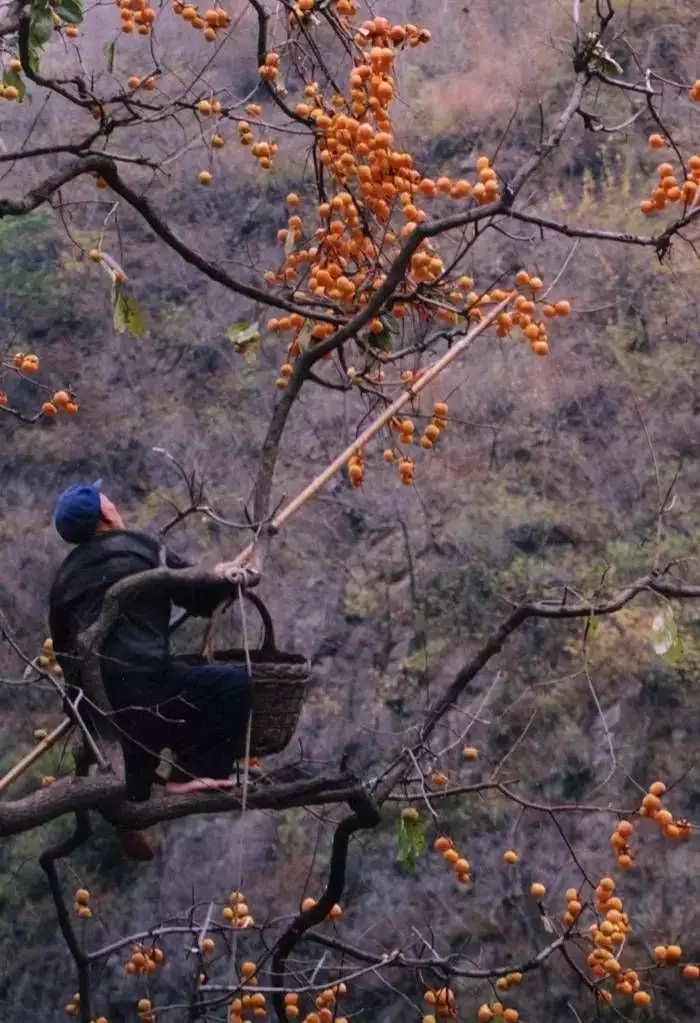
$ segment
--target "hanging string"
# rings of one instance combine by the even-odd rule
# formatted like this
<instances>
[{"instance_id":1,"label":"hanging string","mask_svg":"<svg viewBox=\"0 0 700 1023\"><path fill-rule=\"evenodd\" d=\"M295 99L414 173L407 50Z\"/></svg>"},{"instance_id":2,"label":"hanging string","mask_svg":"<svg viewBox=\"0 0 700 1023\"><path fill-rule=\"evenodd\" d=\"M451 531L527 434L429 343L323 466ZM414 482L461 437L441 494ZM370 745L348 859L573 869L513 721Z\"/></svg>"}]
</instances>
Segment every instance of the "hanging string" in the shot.
<instances>
[{"instance_id":1,"label":"hanging string","mask_svg":"<svg viewBox=\"0 0 700 1023\"><path fill-rule=\"evenodd\" d=\"M240 831L238 845L237 881L235 890L239 893L242 891L243 873L244 846L242 824L247 805L250 764L250 756L253 714L252 705L248 717L245 742L243 781L241 807L239 818ZM241 615L243 643L245 658L246 669L249 678L252 682L252 666L250 653L245 605L242 586L238 588L238 598ZM237 954L238 938L240 928L236 925L234 932L232 954L232 974L235 970ZM237 907L239 903L237 901L235 910L237 914ZM236 915L236 922L240 918Z\"/></svg>"}]
</instances>

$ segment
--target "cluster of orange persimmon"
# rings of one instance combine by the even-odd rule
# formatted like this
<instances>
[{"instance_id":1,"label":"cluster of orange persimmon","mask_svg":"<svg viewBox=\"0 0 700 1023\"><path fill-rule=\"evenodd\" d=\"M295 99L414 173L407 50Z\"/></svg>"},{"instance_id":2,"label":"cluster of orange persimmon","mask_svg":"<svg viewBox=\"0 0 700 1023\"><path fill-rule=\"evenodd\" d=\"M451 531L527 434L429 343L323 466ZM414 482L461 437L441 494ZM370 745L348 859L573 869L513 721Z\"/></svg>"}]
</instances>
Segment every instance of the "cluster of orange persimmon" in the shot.
<instances>
[{"instance_id":1,"label":"cluster of orange persimmon","mask_svg":"<svg viewBox=\"0 0 700 1023\"><path fill-rule=\"evenodd\" d=\"M683 949L677 944L670 945L659 945L654 948L654 957L659 964L665 966L674 966L678 964L683 955ZM700 967L694 963L686 963L683 967L682 974L685 980L696 980L700 979Z\"/></svg>"},{"instance_id":2,"label":"cluster of orange persimmon","mask_svg":"<svg viewBox=\"0 0 700 1023\"><path fill-rule=\"evenodd\" d=\"M259 159L269 159L269 153L275 155L278 151L278 146L274 143L274 153L273 147L266 143L256 143L250 124L246 121L241 121L238 125L239 138L242 144L250 146L258 152L261 145L266 155L260 155ZM222 103L215 99L203 99L197 103L196 108L198 113L203 116L217 115L222 112ZM210 138L210 144L213 149L222 149L225 144L225 138L219 131L215 131ZM259 104L249 103L245 109L247 114L252 117L257 117L263 112ZM210 171L201 171L199 177L200 183L207 185L212 183L213 177ZM268 168L269 164L262 164L263 168Z\"/></svg>"},{"instance_id":3,"label":"cluster of orange persimmon","mask_svg":"<svg viewBox=\"0 0 700 1023\"><path fill-rule=\"evenodd\" d=\"M265 994L261 992L255 992L251 993L245 993L242 997L234 999L231 1004L229 1014L230 1023L240 1023L247 1018L263 1018L267 1016L267 1002ZM250 984L257 984L256 978L252 978L247 982Z\"/></svg>"},{"instance_id":4,"label":"cluster of orange persimmon","mask_svg":"<svg viewBox=\"0 0 700 1023\"><path fill-rule=\"evenodd\" d=\"M512 987L516 987L523 981L523 974L517 970L513 972L510 972L500 977L496 981L496 988L500 991L505 992L509 991Z\"/></svg>"},{"instance_id":5,"label":"cluster of orange persimmon","mask_svg":"<svg viewBox=\"0 0 700 1023\"><path fill-rule=\"evenodd\" d=\"M425 428L419 442L420 446L425 449L432 449L441 432L447 427L448 405L443 402L435 402L433 410L433 419ZM401 483L405 485L412 485L414 478L415 461L409 456L390 448L386 448L383 454L383 461L388 464L396 463ZM351 485L357 488L363 486L365 479L365 465L363 452L359 449L350 455L348 463L348 475ZM396 433L399 444L408 445L414 444L415 434L415 424L412 419L395 417L390 422L389 426ZM281 367L278 385L286 386L288 377L293 371L291 364L286 364ZM447 776L440 772L435 772L432 776L432 783L438 786L447 784ZM416 374L410 373L411 378L415 378Z\"/></svg>"},{"instance_id":6,"label":"cluster of orange persimmon","mask_svg":"<svg viewBox=\"0 0 700 1023\"><path fill-rule=\"evenodd\" d=\"M296 285L296 300L321 299L355 313L385 281L385 272L404 240L428 217L422 201L441 196L484 204L499 199L499 177L485 154L475 161L476 180L424 177L414 165L412 154L396 149L389 110L396 88L393 67L397 46L427 42L430 34L413 26L393 25L385 18L365 21L354 38L361 51L349 75L349 95L324 94L316 81L306 84L304 101L297 105L296 114L313 122L320 160L330 176L330 186L315 210L318 227L300 212L301 196L291 191L286 200L291 210L286 227L278 231L278 240L286 246L283 265L264 274L265 283ZM499 336L508 336L512 327L519 326L537 355L547 355L549 350L544 318L569 315L569 302L545 304L540 320L535 319L537 293L543 288L542 280L522 270L515 282L526 290L520 295L497 289L485 295L472 291L474 281L466 275L451 278L431 241L423 239L412 256L404 278L387 307L395 319L403 319L414 311L423 321L440 320L451 324L482 319L485 306L512 296L515 304L513 313L503 313L496 326ZM271 319L267 327L273 332L292 332L286 359L293 360L302 350L301 337L312 344L334 334L333 324L308 322L300 314ZM369 321L366 348L372 349L372 336L385 332L385 322L378 316ZM259 72L269 81L279 65L278 54L270 54ZM416 290L427 283L434 287L430 303L422 301ZM291 364L288 360L286 373L278 373L277 387L284 388Z\"/></svg>"},{"instance_id":7,"label":"cluster of orange persimmon","mask_svg":"<svg viewBox=\"0 0 700 1023\"><path fill-rule=\"evenodd\" d=\"M635 1006L645 1006L651 1003L652 997L649 992L641 989L641 982L637 971L623 968L619 956L624 942L631 929L628 915L624 912L622 899L615 895L615 883L610 877L600 878L595 891L595 909L604 918L592 924L589 931L591 940L595 946L587 958L587 962L597 980L612 980L619 995L631 997ZM604 1004L612 1003L612 992L601 986L597 988L598 1000ZM578 902L578 892L571 888L566 894L575 897L568 902Z\"/></svg>"},{"instance_id":8,"label":"cluster of orange persimmon","mask_svg":"<svg viewBox=\"0 0 700 1023\"><path fill-rule=\"evenodd\" d=\"M314 1001L315 1011L308 1012L303 1018L303 1023L348 1023L338 1012L338 999L347 994L347 985L341 982L320 992ZM229 1023L242 1023L246 1020L265 1017L267 1013L267 1004L265 996L262 992L247 992L232 1001L229 1008ZM254 962L247 961L242 963L239 970L241 981L247 987L256 987L258 983L257 975L258 967ZM287 992L284 997L286 1019L296 1019L300 1018L299 995L295 992Z\"/></svg>"},{"instance_id":9,"label":"cluster of orange persimmon","mask_svg":"<svg viewBox=\"0 0 700 1023\"><path fill-rule=\"evenodd\" d=\"M671 839L687 839L691 837L692 831L692 823L685 818L675 818L670 811L662 807L661 799L666 792L666 784L661 781L655 781L650 785L646 794L643 798L638 812L640 816L652 819L657 825L664 836Z\"/></svg>"},{"instance_id":10,"label":"cluster of orange persimmon","mask_svg":"<svg viewBox=\"0 0 700 1023\"><path fill-rule=\"evenodd\" d=\"M156 19L156 10L148 5L147 0L115 0L115 4L119 7L122 33L130 34L136 31L139 35L146 36L150 35L152 26Z\"/></svg>"},{"instance_id":11,"label":"cluster of orange persimmon","mask_svg":"<svg viewBox=\"0 0 700 1023\"><path fill-rule=\"evenodd\" d=\"M250 149L251 153L256 159L260 168L268 171L272 166L273 161L279 152L279 145L276 141L257 140L251 125L247 120L243 120L238 123L237 129L240 143ZM256 116L260 114L261 110L257 104L253 104L246 108L250 116ZM251 107L255 109L255 114L251 114Z\"/></svg>"},{"instance_id":12,"label":"cluster of orange persimmon","mask_svg":"<svg viewBox=\"0 0 700 1023\"><path fill-rule=\"evenodd\" d=\"M19 91L15 85L0 85L0 98L11 102L16 101L19 97Z\"/></svg>"},{"instance_id":13,"label":"cluster of orange persimmon","mask_svg":"<svg viewBox=\"0 0 700 1023\"><path fill-rule=\"evenodd\" d=\"M351 454L348 463L348 475L350 482L353 487L362 487L364 480L364 458L362 452L359 450Z\"/></svg>"},{"instance_id":14,"label":"cluster of orange persimmon","mask_svg":"<svg viewBox=\"0 0 700 1023\"><path fill-rule=\"evenodd\" d=\"M49 401L45 401L41 406L41 413L47 417L55 417L60 410L69 415L75 415L80 410L73 394L64 390L56 391ZM32 376L39 371L40 365L39 358L34 354L17 353L13 358L13 364L15 371ZM0 409L9 405L9 397L4 391L0 391Z\"/></svg>"},{"instance_id":15,"label":"cluster of orange persimmon","mask_svg":"<svg viewBox=\"0 0 700 1023\"><path fill-rule=\"evenodd\" d=\"M212 8L200 13L198 6L176 0L173 4L173 11L196 30L201 31L207 41L214 42L219 36L220 31L229 27L231 23L230 15L221 8ZM114 0L120 10L121 26L122 32L130 34L135 31L140 35L149 36L157 15L156 10L148 5L147 0Z\"/></svg>"},{"instance_id":16,"label":"cluster of orange persimmon","mask_svg":"<svg viewBox=\"0 0 700 1023\"><path fill-rule=\"evenodd\" d=\"M38 372L40 364L38 356L35 354L16 353L13 358L13 362L15 367L25 373L33 375Z\"/></svg>"},{"instance_id":17,"label":"cluster of orange persimmon","mask_svg":"<svg viewBox=\"0 0 700 1023\"><path fill-rule=\"evenodd\" d=\"M451 866L455 874L457 882L464 885L471 881L471 866L468 860L462 856L460 854L455 847L452 839L444 835L438 837L435 841L433 847L436 852L442 855L443 859Z\"/></svg>"},{"instance_id":18,"label":"cluster of orange persimmon","mask_svg":"<svg viewBox=\"0 0 700 1023\"><path fill-rule=\"evenodd\" d=\"M298 0L289 10L288 21L292 27L304 22L308 17L318 7L317 0ZM352 0L336 0L335 5L335 12L343 24L347 25L346 19L356 14L358 9Z\"/></svg>"},{"instance_id":19,"label":"cluster of orange persimmon","mask_svg":"<svg viewBox=\"0 0 700 1023\"><path fill-rule=\"evenodd\" d=\"M11 102L19 99L19 91L16 86L9 84L6 85L0 81L0 99L4 99ZM18 74L22 71L21 61L17 58L11 58L8 64L9 71Z\"/></svg>"},{"instance_id":20,"label":"cluster of orange persimmon","mask_svg":"<svg viewBox=\"0 0 700 1023\"><path fill-rule=\"evenodd\" d=\"M76 415L80 407L71 394L64 390L59 390L52 396L51 400L43 403L41 409L42 413L49 418L55 417L60 410L69 415Z\"/></svg>"},{"instance_id":21,"label":"cluster of orange persimmon","mask_svg":"<svg viewBox=\"0 0 700 1023\"><path fill-rule=\"evenodd\" d=\"M279 54L273 51L269 51L265 56L264 62L258 69L261 80L268 82L274 81L279 71Z\"/></svg>"},{"instance_id":22,"label":"cluster of orange persimmon","mask_svg":"<svg viewBox=\"0 0 700 1023\"><path fill-rule=\"evenodd\" d=\"M582 910L582 904L580 900L580 894L575 888L568 888L565 895L567 903L567 908L562 917L562 921L567 928L572 927L575 922L581 914Z\"/></svg>"},{"instance_id":23,"label":"cluster of orange persimmon","mask_svg":"<svg viewBox=\"0 0 700 1023\"><path fill-rule=\"evenodd\" d=\"M154 973L159 965L164 962L164 955L163 950L155 946L147 947L140 943L136 943L131 948L130 957L124 965L125 972L132 976L139 976Z\"/></svg>"},{"instance_id":24,"label":"cluster of orange persimmon","mask_svg":"<svg viewBox=\"0 0 700 1023\"><path fill-rule=\"evenodd\" d=\"M211 8L200 14L198 6L176 0L172 6L175 13L196 30L202 31L205 40L212 42L218 38L220 31L230 27L231 21L230 15L221 8Z\"/></svg>"},{"instance_id":25,"label":"cluster of orange persimmon","mask_svg":"<svg viewBox=\"0 0 700 1023\"><path fill-rule=\"evenodd\" d=\"M448 405L444 402L435 402L433 408L433 420L426 425L418 443L421 448L431 450L441 433L447 426ZM399 442L404 445L410 445L414 443L415 437L415 424L412 419L394 417L390 422L390 427L395 433ZM400 474L404 483L412 483L412 462L408 459L399 458L398 462ZM397 454L393 448L388 448L384 451L383 460L388 464L397 461ZM410 373L410 379L409 383L418 378L418 374Z\"/></svg>"},{"instance_id":26,"label":"cluster of orange persimmon","mask_svg":"<svg viewBox=\"0 0 700 1023\"><path fill-rule=\"evenodd\" d=\"M689 96L691 100L700 103L700 79L697 79L689 91Z\"/></svg>"},{"instance_id":27,"label":"cluster of orange persimmon","mask_svg":"<svg viewBox=\"0 0 700 1023\"><path fill-rule=\"evenodd\" d=\"M477 1012L477 1019L482 1023L499 1023L502 1019L506 1023L518 1023L519 1017L519 1013L517 1009L510 1007L506 1007L500 1002L494 1001L490 1003L485 1003L480 1006Z\"/></svg>"},{"instance_id":28,"label":"cluster of orange persimmon","mask_svg":"<svg viewBox=\"0 0 700 1023\"><path fill-rule=\"evenodd\" d=\"M436 1018L447 1019L456 1019L458 1015L458 1011L455 996L453 990L447 986L435 989L427 989L424 994L424 1001L429 1005L433 1007L433 1012L423 1016L423 1023L436 1023Z\"/></svg>"},{"instance_id":29,"label":"cluster of orange persimmon","mask_svg":"<svg viewBox=\"0 0 700 1023\"><path fill-rule=\"evenodd\" d=\"M347 988L346 983L341 983L325 989L315 998L314 1002L316 1013L310 1014L312 1017L311 1023L313 1023L313 1017L318 1016L319 1023L328 1023L333 1020L337 1023L338 1019L337 1011L338 1005L338 999L344 996L347 992Z\"/></svg>"},{"instance_id":30,"label":"cluster of orange persimmon","mask_svg":"<svg viewBox=\"0 0 700 1023\"><path fill-rule=\"evenodd\" d=\"M700 187L700 154L694 154L689 157L685 168L680 167L680 176L676 177L676 172L672 163L666 161L657 166L658 183L651 191L651 198L640 201L640 210L647 216L666 209L667 204L692 203ZM650 148L657 150L669 146L667 141L662 135L654 133L649 138Z\"/></svg>"},{"instance_id":31,"label":"cluster of orange persimmon","mask_svg":"<svg viewBox=\"0 0 700 1023\"><path fill-rule=\"evenodd\" d=\"M243 996L232 1001L229 1008L229 1023L242 1023L247 1018L259 1018L266 1015L266 1001L265 996L257 992L250 993L246 992ZM258 967L253 961L243 961L240 966L239 972L241 981L247 987L257 987L259 983L257 975Z\"/></svg>"},{"instance_id":32,"label":"cluster of orange persimmon","mask_svg":"<svg viewBox=\"0 0 700 1023\"><path fill-rule=\"evenodd\" d=\"M90 919L93 915L89 905L91 897L90 890L83 888L78 888L74 894L73 910L76 915L82 919Z\"/></svg>"},{"instance_id":33,"label":"cluster of orange persimmon","mask_svg":"<svg viewBox=\"0 0 700 1023\"><path fill-rule=\"evenodd\" d=\"M234 891L230 893L229 900L230 905L225 907L222 911L222 918L229 924L238 929L245 929L254 925L254 919L250 913L249 907L246 902L244 893L240 891Z\"/></svg>"},{"instance_id":34,"label":"cluster of orange persimmon","mask_svg":"<svg viewBox=\"0 0 700 1023\"><path fill-rule=\"evenodd\" d=\"M130 75L127 79L127 87L132 90L143 89L147 91L153 91L156 87L156 80L155 76L148 76L144 78L134 75ZM91 253L90 258L95 258Z\"/></svg>"},{"instance_id":35,"label":"cluster of orange persimmon","mask_svg":"<svg viewBox=\"0 0 700 1023\"><path fill-rule=\"evenodd\" d=\"M75 1017L79 1014L81 1001L80 994L76 992L72 997L70 1002L65 1005L65 1012L67 1015ZM91 1021L91 1023L108 1023L106 1016L100 1016Z\"/></svg>"},{"instance_id":36,"label":"cluster of orange persimmon","mask_svg":"<svg viewBox=\"0 0 700 1023\"><path fill-rule=\"evenodd\" d=\"M639 816L649 818L655 822L663 836L673 840L690 838L692 831L692 823L684 818L676 819L670 811L662 806L662 797L666 791L665 783L657 780L651 783L638 811ZM629 869L634 863L630 848L629 841L634 832L634 826L629 820L621 820L609 840L615 852L618 865L621 869Z\"/></svg>"},{"instance_id":37,"label":"cluster of orange persimmon","mask_svg":"<svg viewBox=\"0 0 700 1023\"><path fill-rule=\"evenodd\" d=\"M80 410L73 394L64 390L56 391L51 400L43 403L40 410L46 417L55 417L60 410L70 415L74 415ZM16 371L32 376L40 370L40 361L38 355L19 352L14 355L12 364ZM5 392L0 391L0 408L7 406L9 399Z\"/></svg>"},{"instance_id":38,"label":"cluster of orange persimmon","mask_svg":"<svg viewBox=\"0 0 700 1023\"><path fill-rule=\"evenodd\" d=\"M343 910L341 906L336 903L331 908L325 920L334 922L340 919L343 915ZM302 902L300 908L303 913L314 907L317 900L312 897L306 897Z\"/></svg>"}]
</instances>

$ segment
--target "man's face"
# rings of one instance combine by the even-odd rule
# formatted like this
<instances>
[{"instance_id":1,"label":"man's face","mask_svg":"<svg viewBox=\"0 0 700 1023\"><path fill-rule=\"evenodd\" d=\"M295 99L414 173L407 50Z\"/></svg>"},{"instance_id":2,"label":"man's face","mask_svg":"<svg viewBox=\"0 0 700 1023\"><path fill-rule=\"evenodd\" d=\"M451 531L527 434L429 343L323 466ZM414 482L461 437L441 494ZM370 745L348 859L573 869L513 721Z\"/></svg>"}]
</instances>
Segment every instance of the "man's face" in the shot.
<instances>
[{"instance_id":1,"label":"man's face","mask_svg":"<svg viewBox=\"0 0 700 1023\"><path fill-rule=\"evenodd\" d=\"M101 517L104 523L113 529L124 529L124 523L116 507L105 494L100 494L100 505Z\"/></svg>"}]
</instances>

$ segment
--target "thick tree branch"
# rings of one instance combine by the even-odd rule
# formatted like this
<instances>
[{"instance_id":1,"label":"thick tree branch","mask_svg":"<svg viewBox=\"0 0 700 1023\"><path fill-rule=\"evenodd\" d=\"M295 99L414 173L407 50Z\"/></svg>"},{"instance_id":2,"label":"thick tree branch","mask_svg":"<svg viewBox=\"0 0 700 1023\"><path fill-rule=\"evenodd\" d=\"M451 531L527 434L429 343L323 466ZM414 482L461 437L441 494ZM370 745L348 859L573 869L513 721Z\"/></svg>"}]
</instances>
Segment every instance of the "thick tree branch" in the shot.
<instances>
[{"instance_id":1,"label":"thick tree branch","mask_svg":"<svg viewBox=\"0 0 700 1023\"><path fill-rule=\"evenodd\" d=\"M90 1023L91 1019L90 1005L91 1001L89 977L89 958L79 945L63 895L55 864L58 859L67 857L90 837L91 831L88 811L83 809L76 812L76 825L73 834L66 839L44 851L40 856L39 863L46 874L56 909L57 918L60 930L77 968L80 1000L79 1008L81 1023Z\"/></svg>"},{"instance_id":2,"label":"thick tree branch","mask_svg":"<svg viewBox=\"0 0 700 1023\"><path fill-rule=\"evenodd\" d=\"M240 810L242 806L241 792L198 793L184 796L159 797L139 804L124 800L125 786L124 780L111 774L99 774L91 777L59 779L54 785L17 800L0 802L0 838L26 832L67 814L83 809L97 810L112 824L131 829L145 828L161 822L204 813L221 813ZM303 806L336 804L348 801L357 795L357 784L350 777L337 775L303 780L285 784L251 784L246 804L249 809L281 809Z\"/></svg>"},{"instance_id":3,"label":"thick tree branch","mask_svg":"<svg viewBox=\"0 0 700 1023\"><path fill-rule=\"evenodd\" d=\"M408 238L390 268L383 283L366 304L347 324L326 340L310 348L297 360L294 372L274 411L263 443L259 470L255 481L253 502L255 519L262 520L269 512L274 472L279 446L293 403L316 362L354 336L378 314L404 278L412 257L423 241L465 226L508 213L518 193L543 161L559 144L581 101L585 88L586 76L578 75L570 99L547 139L525 163L506 188L502 200L483 206L471 206L463 212L418 226Z\"/></svg>"},{"instance_id":4,"label":"thick tree branch","mask_svg":"<svg viewBox=\"0 0 700 1023\"><path fill-rule=\"evenodd\" d=\"M337 323L336 319L321 312L317 308L305 309L298 304L273 295L254 286L246 284L233 278L218 265L208 260L181 240L162 218L157 214L149 201L125 184L118 174L115 166L111 161L107 161L101 173L112 189L126 201L148 224L157 236L179 255L184 261L229 290L267 306L283 309L290 312L300 312L304 315L319 321Z\"/></svg>"},{"instance_id":5,"label":"thick tree branch","mask_svg":"<svg viewBox=\"0 0 700 1023\"><path fill-rule=\"evenodd\" d=\"M275 944L271 966L271 982L274 989L273 1002L279 1023L285 1023L284 982L287 958L308 930L326 919L333 905L341 899L344 888L347 857L350 838L359 830L375 827L381 821L377 806L363 790L359 790L350 803L353 813L338 824L334 836L326 889L314 906L300 913Z\"/></svg>"},{"instance_id":6,"label":"thick tree branch","mask_svg":"<svg viewBox=\"0 0 700 1023\"><path fill-rule=\"evenodd\" d=\"M114 735L109 735L112 773L102 773L90 778L63 779L52 787L16 801L0 803L0 836L23 832L70 812L90 808L98 809L112 822L123 826L144 827L162 821L205 812L224 812L241 807L238 793L217 793L157 799L141 804L125 803L119 746ZM619 610L643 592L654 593L669 599L697 599L700 595L700 586L672 581L666 571L647 574L609 597L567 604L560 601L536 601L522 604L497 628L463 668L430 710L419 732L414 748L421 749L438 723L456 703L469 684L501 649L509 636L530 618L567 619L609 615ZM183 570L159 568L129 576L111 588L100 616L81 641L93 657L117 616L122 602L137 594L167 592L182 584L222 586L222 580L207 570L197 567ZM357 797L357 789L345 775L330 778L308 779L281 786L253 786L248 801L249 808L277 808L347 801ZM375 783L376 799L380 805L405 777L411 766L401 755ZM104 694L94 686L87 694L103 722L109 720L110 711ZM94 667L89 679L99 682Z\"/></svg>"},{"instance_id":7,"label":"thick tree branch","mask_svg":"<svg viewBox=\"0 0 700 1023\"><path fill-rule=\"evenodd\" d=\"M259 0L247 0L255 11L258 22L257 57L259 66L264 65L268 50L267 31L270 18L270 14ZM313 126L313 122L307 117L303 117L295 112L284 100L283 96L278 92L275 83L265 80L262 84L273 101L284 114L290 119L298 122L308 128Z\"/></svg>"},{"instance_id":8,"label":"thick tree branch","mask_svg":"<svg viewBox=\"0 0 700 1023\"><path fill-rule=\"evenodd\" d=\"M92 154L69 162L62 168L46 178L38 185L25 194L22 199L14 200L0 198L0 218L7 216L21 216L26 215L45 203L50 201L53 196L60 188L84 174L95 173L101 173L107 164L112 165L105 157Z\"/></svg>"},{"instance_id":9,"label":"thick tree branch","mask_svg":"<svg viewBox=\"0 0 700 1023\"><path fill-rule=\"evenodd\" d=\"M407 956L400 952L395 952L388 964L386 954L373 953L335 938L323 934L317 931L305 933L304 939L334 951L357 961L380 968L387 965L414 970L437 970L444 976L450 975L479 980L494 979L515 972L526 973L537 969L548 958L563 945L568 936L562 935L544 948L533 957L520 964L514 965L495 966L491 968L463 967L458 964L465 958L458 953L443 957L435 956L428 959L424 959Z\"/></svg>"},{"instance_id":10,"label":"thick tree branch","mask_svg":"<svg viewBox=\"0 0 700 1023\"><path fill-rule=\"evenodd\" d=\"M142 217L160 239L182 257L184 261L229 290L265 305L283 309L290 312L300 312L299 305L237 280L183 242L157 213L149 201L126 184L119 175L114 162L110 157L91 153L68 163L61 169L48 177L19 200L0 198L0 216L23 216L49 201L60 188L84 174L97 174ZM315 309L303 310L304 315L320 321L336 323L335 319Z\"/></svg>"},{"instance_id":11,"label":"thick tree branch","mask_svg":"<svg viewBox=\"0 0 700 1023\"><path fill-rule=\"evenodd\" d=\"M651 235L639 235L622 232L609 231L592 228L581 228L538 215L515 209L510 210L509 216L513 219L540 227L573 238L585 238L634 246L652 248L661 254L666 252L673 237L689 224L700 221L700 208L696 208L672 223L659 234Z\"/></svg>"},{"instance_id":12,"label":"thick tree branch","mask_svg":"<svg viewBox=\"0 0 700 1023\"><path fill-rule=\"evenodd\" d=\"M561 601L540 601L521 604L508 616L457 674L452 682L429 710L409 753L415 754L423 747L439 722L456 704L467 687L493 657L500 652L507 639L530 618L563 619L602 617L615 613L635 599L642 592L656 593L667 598L686 599L700 599L700 586L670 581L664 578L664 573L651 572L606 599L596 599L568 604ZM380 806L398 785L404 781L412 767L412 759L404 751L375 783L374 796Z\"/></svg>"},{"instance_id":13,"label":"thick tree branch","mask_svg":"<svg viewBox=\"0 0 700 1023\"><path fill-rule=\"evenodd\" d=\"M143 803L123 802L116 806L107 808L103 815L112 823L131 829L140 829L162 822L202 813L223 813L242 809L242 791L222 791L217 792L155 798ZM339 775L302 780L286 784L274 785L257 784L249 786L246 804L248 809L273 809L278 810L304 806L337 804L351 801L358 796L357 783L347 775Z\"/></svg>"},{"instance_id":14,"label":"thick tree branch","mask_svg":"<svg viewBox=\"0 0 700 1023\"><path fill-rule=\"evenodd\" d=\"M500 651L507 638L529 618L563 619L601 617L615 613L638 596L642 592L655 592L665 596L692 598L700 598L700 586L687 586L680 584L666 583L654 574L649 574L634 582L607 600L584 602L568 605L558 602L540 601L521 605L509 616L458 674L442 696L430 710L419 733L419 743L423 745L445 713L454 705L463 691L494 655Z\"/></svg>"},{"instance_id":15,"label":"thick tree branch","mask_svg":"<svg viewBox=\"0 0 700 1023\"><path fill-rule=\"evenodd\" d=\"M17 800L0 802L0 837L23 833L65 815L84 809L102 809L112 802L117 802L124 798L125 785L123 780L108 773L87 778L70 778L60 779L48 789L43 789Z\"/></svg>"},{"instance_id":16,"label":"thick tree branch","mask_svg":"<svg viewBox=\"0 0 700 1023\"><path fill-rule=\"evenodd\" d=\"M88 155L90 146L102 133L98 130L93 132L80 143L54 145L4 152L0 152L0 163L12 162L62 154L68 154L72 156Z\"/></svg>"}]
</instances>

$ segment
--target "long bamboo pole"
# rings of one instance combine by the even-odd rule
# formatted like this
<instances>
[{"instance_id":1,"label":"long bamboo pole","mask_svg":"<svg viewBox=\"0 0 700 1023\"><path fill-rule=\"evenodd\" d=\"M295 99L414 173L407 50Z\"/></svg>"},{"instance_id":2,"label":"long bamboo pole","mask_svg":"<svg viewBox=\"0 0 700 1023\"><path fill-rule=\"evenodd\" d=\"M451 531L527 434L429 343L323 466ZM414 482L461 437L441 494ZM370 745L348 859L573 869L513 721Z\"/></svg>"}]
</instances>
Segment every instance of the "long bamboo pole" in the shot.
<instances>
[{"instance_id":1,"label":"long bamboo pole","mask_svg":"<svg viewBox=\"0 0 700 1023\"><path fill-rule=\"evenodd\" d=\"M404 389L400 395L342 452L306 487L278 513L271 524L274 531L278 530L339 471L346 465L352 455L360 450L404 407L408 404L428 386L472 344L474 340L490 326L512 301L512 296L508 296L494 307L465 335L434 363L425 369L417 381ZM28 754L0 779L0 793L4 790L73 727L70 719L66 718ZM234 559L234 563L241 563L253 552L255 544L251 544Z\"/></svg>"},{"instance_id":2,"label":"long bamboo pole","mask_svg":"<svg viewBox=\"0 0 700 1023\"><path fill-rule=\"evenodd\" d=\"M20 761L9 770L0 780L0 792L2 792L62 737L72 729L73 723L69 718L65 718L55 729L39 742L37 746Z\"/></svg>"},{"instance_id":3,"label":"long bamboo pole","mask_svg":"<svg viewBox=\"0 0 700 1023\"><path fill-rule=\"evenodd\" d=\"M481 333L489 327L506 308L513 298L509 296L494 307L465 335L434 363L425 370L414 384L404 388L402 392L362 433L359 437L334 459L324 471L320 474L277 514L271 524L273 530L277 531L340 470L344 467L351 457L379 432L401 409L409 403L466 350ZM234 563L241 563L254 551L254 544L250 544L234 559Z\"/></svg>"}]
</instances>

